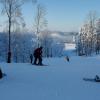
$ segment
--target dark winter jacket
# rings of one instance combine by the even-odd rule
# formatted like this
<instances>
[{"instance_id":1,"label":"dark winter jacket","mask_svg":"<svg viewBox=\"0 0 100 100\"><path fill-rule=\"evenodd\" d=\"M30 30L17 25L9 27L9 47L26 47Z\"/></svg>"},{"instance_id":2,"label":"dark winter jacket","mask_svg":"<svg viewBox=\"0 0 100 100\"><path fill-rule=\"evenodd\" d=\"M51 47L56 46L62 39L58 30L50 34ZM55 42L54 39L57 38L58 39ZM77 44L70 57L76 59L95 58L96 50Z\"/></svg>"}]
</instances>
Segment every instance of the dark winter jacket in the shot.
<instances>
[{"instance_id":1,"label":"dark winter jacket","mask_svg":"<svg viewBox=\"0 0 100 100\"><path fill-rule=\"evenodd\" d=\"M0 80L3 76L2 71L0 68Z\"/></svg>"},{"instance_id":2,"label":"dark winter jacket","mask_svg":"<svg viewBox=\"0 0 100 100\"><path fill-rule=\"evenodd\" d=\"M42 49L40 48L36 48L38 49L35 49L34 53L34 57L37 57L38 58L42 56Z\"/></svg>"}]
</instances>

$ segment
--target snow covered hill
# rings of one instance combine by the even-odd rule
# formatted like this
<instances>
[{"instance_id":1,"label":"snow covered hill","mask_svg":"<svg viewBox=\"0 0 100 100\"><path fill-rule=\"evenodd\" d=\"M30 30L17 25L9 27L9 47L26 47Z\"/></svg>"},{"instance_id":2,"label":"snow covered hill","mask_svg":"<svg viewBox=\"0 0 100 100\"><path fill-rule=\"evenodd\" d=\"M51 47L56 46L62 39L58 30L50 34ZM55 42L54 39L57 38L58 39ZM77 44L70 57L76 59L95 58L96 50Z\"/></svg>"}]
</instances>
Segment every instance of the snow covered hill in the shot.
<instances>
[{"instance_id":1,"label":"snow covered hill","mask_svg":"<svg viewBox=\"0 0 100 100\"><path fill-rule=\"evenodd\" d=\"M63 50L63 56L74 56L75 55L76 57L76 44L72 43L74 44L70 43L66 43L64 44L65 46Z\"/></svg>"},{"instance_id":2,"label":"snow covered hill","mask_svg":"<svg viewBox=\"0 0 100 100\"><path fill-rule=\"evenodd\" d=\"M75 37L77 34L77 32L64 32L56 31L52 32L54 31L49 32L51 33L52 39L53 37L56 41L70 43L75 43Z\"/></svg>"},{"instance_id":3,"label":"snow covered hill","mask_svg":"<svg viewBox=\"0 0 100 100\"><path fill-rule=\"evenodd\" d=\"M70 58L70 62L67 62L65 58L54 58L44 59L43 62L44 63L48 65L49 66L35 66L28 63L18 63L20 64L13 63L11 64L1 63L0 66L1 67L3 72L7 74L4 78L0 80L0 100L100 100L100 83L98 83L90 81L84 81L83 78L90 78L90 79L94 78L96 74L100 76L100 58L99 56L97 57L74 57Z\"/></svg>"}]
</instances>

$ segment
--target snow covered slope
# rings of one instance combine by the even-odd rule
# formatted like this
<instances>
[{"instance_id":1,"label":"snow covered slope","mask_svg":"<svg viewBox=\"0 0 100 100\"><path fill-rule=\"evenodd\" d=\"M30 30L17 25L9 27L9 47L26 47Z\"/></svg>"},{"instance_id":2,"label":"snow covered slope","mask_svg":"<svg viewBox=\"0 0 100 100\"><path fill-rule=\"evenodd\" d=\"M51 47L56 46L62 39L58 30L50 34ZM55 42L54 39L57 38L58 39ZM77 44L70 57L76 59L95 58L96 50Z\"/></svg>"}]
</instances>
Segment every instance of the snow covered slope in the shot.
<instances>
[{"instance_id":1,"label":"snow covered slope","mask_svg":"<svg viewBox=\"0 0 100 100\"><path fill-rule=\"evenodd\" d=\"M90 57L92 58L86 57L88 58L82 57L72 57L71 59L70 57L70 62L68 63L65 58L60 58L44 59L43 63L47 64L49 66L35 66L27 63L25 64L14 64L16 63L11 64L1 63L0 66L5 73L8 75L4 77L4 78L0 80L0 100L100 100L100 83L93 82L89 81L84 81L83 78L90 78L90 79L94 78L97 73L100 77L100 57Z\"/></svg>"},{"instance_id":2,"label":"snow covered slope","mask_svg":"<svg viewBox=\"0 0 100 100\"><path fill-rule=\"evenodd\" d=\"M63 50L63 56L74 56L75 55L76 57L76 51L75 53L76 48L76 44L72 43L74 44L69 43L65 43L65 48Z\"/></svg>"}]
</instances>

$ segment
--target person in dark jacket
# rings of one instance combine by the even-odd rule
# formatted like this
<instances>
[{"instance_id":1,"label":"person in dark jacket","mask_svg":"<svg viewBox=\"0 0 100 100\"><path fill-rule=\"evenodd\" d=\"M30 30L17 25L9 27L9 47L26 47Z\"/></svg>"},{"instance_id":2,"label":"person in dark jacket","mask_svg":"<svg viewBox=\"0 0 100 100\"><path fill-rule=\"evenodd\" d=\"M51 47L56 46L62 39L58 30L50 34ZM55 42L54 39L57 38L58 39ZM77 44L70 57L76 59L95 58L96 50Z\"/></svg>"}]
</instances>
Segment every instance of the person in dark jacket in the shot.
<instances>
[{"instance_id":1,"label":"person in dark jacket","mask_svg":"<svg viewBox=\"0 0 100 100\"><path fill-rule=\"evenodd\" d=\"M69 57L67 56L65 58L69 63Z\"/></svg>"},{"instance_id":2,"label":"person in dark jacket","mask_svg":"<svg viewBox=\"0 0 100 100\"><path fill-rule=\"evenodd\" d=\"M31 53L30 55L30 59L31 65L33 60L33 55Z\"/></svg>"},{"instance_id":3,"label":"person in dark jacket","mask_svg":"<svg viewBox=\"0 0 100 100\"><path fill-rule=\"evenodd\" d=\"M34 64L38 65L42 65L42 47L43 49L42 45L40 48L36 48L34 51L34 56L35 60L34 58Z\"/></svg>"},{"instance_id":4,"label":"person in dark jacket","mask_svg":"<svg viewBox=\"0 0 100 100\"><path fill-rule=\"evenodd\" d=\"M97 74L95 77L95 81L98 82L100 82L100 78Z\"/></svg>"},{"instance_id":5,"label":"person in dark jacket","mask_svg":"<svg viewBox=\"0 0 100 100\"><path fill-rule=\"evenodd\" d=\"M1 68L0 69L0 80L3 76L3 74Z\"/></svg>"}]
</instances>

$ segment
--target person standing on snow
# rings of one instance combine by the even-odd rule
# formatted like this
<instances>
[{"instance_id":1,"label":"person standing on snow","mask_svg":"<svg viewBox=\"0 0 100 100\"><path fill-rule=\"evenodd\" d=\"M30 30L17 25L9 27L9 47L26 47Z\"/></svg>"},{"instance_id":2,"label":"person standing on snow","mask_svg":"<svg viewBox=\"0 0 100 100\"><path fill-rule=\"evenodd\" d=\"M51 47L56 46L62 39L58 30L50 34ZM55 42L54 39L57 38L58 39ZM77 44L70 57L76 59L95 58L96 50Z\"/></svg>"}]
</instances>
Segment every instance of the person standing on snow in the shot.
<instances>
[{"instance_id":1,"label":"person standing on snow","mask_svg":"<svg viewBox=\"0 0 100 100\"><path fill-rule=\"evenodd\" d=\"M37 65L43 65L42 62L42 51L43 47L42 46L40 47L35 49L34 52L34 56L35 60L34 58L34 64Z\"/></svg>"},{"instance_id":2,"label":"person standing on snow","mask_svg":"<svg viewBox=\"0 0 100 100\"><path fill-rule=\"evenodd\" d=\"M30 55L30 63L32 64L33 59L33 55L31 53Z\"/></svg>"},{"instance_id":3,"label":"person standing on snow","mask_svg":"<svg viewBox=\"0 0 100 100\"><path fill-rule=\"evenodd\" d=\"M0 69L0 80L3 76L3 74L1 68Z\"/></svg>"}]
</instances>

